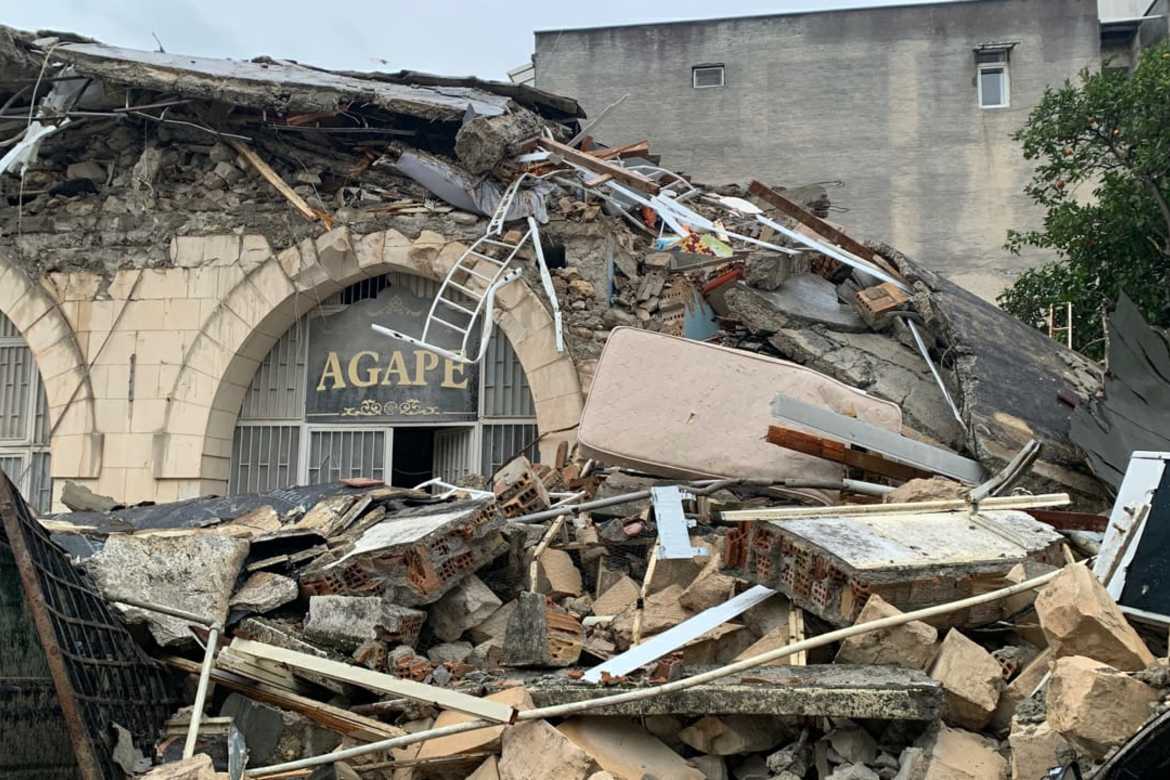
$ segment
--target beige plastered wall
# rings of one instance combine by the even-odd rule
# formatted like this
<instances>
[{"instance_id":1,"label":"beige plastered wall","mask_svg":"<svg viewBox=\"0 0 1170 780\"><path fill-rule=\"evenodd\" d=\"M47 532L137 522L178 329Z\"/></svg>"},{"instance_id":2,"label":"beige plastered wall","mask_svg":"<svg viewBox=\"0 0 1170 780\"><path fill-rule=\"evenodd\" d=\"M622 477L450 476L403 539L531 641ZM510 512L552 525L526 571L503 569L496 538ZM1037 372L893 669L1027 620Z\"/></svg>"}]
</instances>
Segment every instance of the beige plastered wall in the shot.
<instances>
[{"instance_id":1,"label":"beige plastered wall","mask_svg":"<svg viewBox=\"0 0 1170 780\"><path fill-rule=\"evenodd\" d=\"M166 501L227 492L233 431L244 394L261 360L290 326L332 294L357 281L397 270L440 280L467 247L428 230L412 240L392 229L358 236L342 226L274 254L265 236L229 234L175 237L169 246L173 268L119 270L110 281L95 273L50 273L37 280L0 254L0 310L14 322L31 348L47 392L52 433L51 447L55 510L67 479L123 502ZM567 353L557 353L552 319L538 296L520 279L496 294L494 319L510 341L526 373L534 397L542 458L552 459L560 441L571 441L584 403L577 369Z\"/></svg>"}]
</instances>

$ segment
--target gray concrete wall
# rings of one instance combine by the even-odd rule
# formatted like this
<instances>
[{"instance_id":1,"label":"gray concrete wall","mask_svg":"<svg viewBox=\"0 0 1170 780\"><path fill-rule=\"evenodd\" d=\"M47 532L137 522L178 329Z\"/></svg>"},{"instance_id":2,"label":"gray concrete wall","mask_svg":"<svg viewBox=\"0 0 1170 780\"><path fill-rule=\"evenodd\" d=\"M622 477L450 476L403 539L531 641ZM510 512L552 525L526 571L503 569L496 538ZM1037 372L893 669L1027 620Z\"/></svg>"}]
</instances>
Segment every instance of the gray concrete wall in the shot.
<instances>
[{"instance_id":1,"label":"gray concrete wall","mask_svg":"<svg viewBox=\"0 0 1170 780\"><path fill-rule=\"evenodd\" d=\"M1100 62L1096 0L977 0L969 2L536 33L536 58L538 87L577 97L592 114L628 92L630 96L607 120L597 136L613 144L648 138L665 163L714 184L757 177L781 186L840 180L844 186L829 189L834 203L848 210L831 217L861 237L886 240L985 297L992 297L1022 268L1045 259L1035 254L1015 258L1002 249L1007 229L1037 225L1041 216L1022 193L1031 171L1009 135L1021 126L1045 88ZM973 48L982 42L1017 40L1011 55L1011 107L986 111L978 106ZM725 64L726 88L692 89L690 68L703 63Z\"/></svg>"}]
</instances>

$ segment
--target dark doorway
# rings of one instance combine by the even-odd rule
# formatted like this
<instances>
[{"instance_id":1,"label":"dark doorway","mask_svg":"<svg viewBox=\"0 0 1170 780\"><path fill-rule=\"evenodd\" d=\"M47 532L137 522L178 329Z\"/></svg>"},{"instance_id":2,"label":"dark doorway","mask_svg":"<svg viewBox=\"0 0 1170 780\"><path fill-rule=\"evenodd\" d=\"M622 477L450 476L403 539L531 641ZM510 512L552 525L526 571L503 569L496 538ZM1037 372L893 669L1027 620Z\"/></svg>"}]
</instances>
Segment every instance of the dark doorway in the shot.
<instances>
[{"instance_id":1,"label":"dark doorway","mask_svg":"<svg viewBox=\"0 0 1170 780\"><path fill-rule=\"evenodd\" d=\"M436 429L431 427L400 427L393 430L391 485L398 487L412 487L433 477L434 434Z\"/></svg>"}]
</instances>

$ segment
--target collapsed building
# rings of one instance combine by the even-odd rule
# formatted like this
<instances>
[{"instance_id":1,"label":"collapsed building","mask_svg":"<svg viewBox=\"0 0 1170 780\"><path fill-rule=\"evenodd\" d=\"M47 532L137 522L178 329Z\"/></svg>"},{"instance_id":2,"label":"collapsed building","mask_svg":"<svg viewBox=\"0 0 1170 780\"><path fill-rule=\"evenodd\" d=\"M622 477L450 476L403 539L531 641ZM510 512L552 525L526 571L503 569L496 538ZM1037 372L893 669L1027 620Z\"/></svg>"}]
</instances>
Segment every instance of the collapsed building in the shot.
<instances>
[{"instance_id":1,"label":"collapsed building","mask_svg":"<svg viewBox=\"0 0 1170 780\"><path fill-rule=\"evenodd\" d=\"M603 146L604 117L588 120L573 100L523 86L414 73L339 73L263 57L245 63L121 49L71 35L0 30L0 337L5 441L4 566L14 640L0 676L27 679L5 720L27 730L29 710L70 731L76 760L13 751L14 765L108 778L183 758L189 778L328 771L392 777L805 777L1030 776L1075 762L1116 766L1162 696L1164 637L1129 624L1147 581L1126 583L1134 502L1163 511L1150 466L1113 501L1125 442L1088 461L1070 432L1101 404L1102 369L887 246L860 242L829 221L825 190L792 182L707 186L661 166L649 138ZM1165 610L1148 598L1139 608L1155 626ZM112 659L136 674L112 679L102 669ZM1092 714L1105 705L1117 716L1103 729Z\"/></svg>"}]
</instances>

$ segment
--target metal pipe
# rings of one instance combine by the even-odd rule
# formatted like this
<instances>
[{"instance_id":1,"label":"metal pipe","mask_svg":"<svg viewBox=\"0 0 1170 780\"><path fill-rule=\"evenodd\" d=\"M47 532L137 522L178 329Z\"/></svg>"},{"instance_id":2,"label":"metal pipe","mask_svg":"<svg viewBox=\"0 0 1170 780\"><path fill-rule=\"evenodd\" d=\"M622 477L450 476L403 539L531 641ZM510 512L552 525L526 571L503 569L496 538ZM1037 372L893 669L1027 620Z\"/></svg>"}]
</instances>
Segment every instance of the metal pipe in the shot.
<instances>
[{"instance_id":1,"label":"metal pipe","mask_svg":"<svg viewBox=\"0 0 1170 780\"><path fill-rule=\"evenodd\" d=\"M582 701L520 711L517 715L517 721L562 717L614 705L638 701L682 690L752 669L797 653L825 646L858 635L922 620L996 601L1043 586L1061 574L1065 569L1058 569L1046 574L1004 588L952 602L909 612L836 630L745 659L710 671L665 684ZM246 777L260 777L320 765L480 728L499 727L498 723L477 719L451 726L425 731L336 751L331 753L246 771Z\"/></svg>"},{"instance_id":2,"label":"metal pipe","mask_svg":"<svg viewBox=\"0 0 1170 780\"><path fill-rule=\"evenodd\" d=\"M182 756L184 760L193 756L206 698L211 671L213 667L220 631L219 627L213 625L209 630L208 638L191 716Z\"/></svg>"},{"instance_id":3,"label":"metal pipe","mask_svg":"<svg viewBox=\"0 0 1170 780\"><path fill-rule=\"evenodd\" d=\"M728 487L739 486L749 486L771 488L836 490L877 496L881 496L893 491L893 487L857 480L778 480L711 479L678 484L679 487L695 495L706 495ZM582 512L650 499L650 490L646 489L616 496L603 498L572 505L558 504L556 508L534 512L511 519L511 523L534 523L553 518L568 511Z\"/></svg>"},{"instance_id":4,"label":"metal pipe","mask_svg":"<svg viewBox=\"0 0 1170 780\"><path fill-rule=\"evenodd\" d=\"M116 603L144 609L202 625L211 628L223 628L219 622L187 611L163 605L151 603L135 599L119 597L110 601Z\"/></svg>"}]
</instances>

